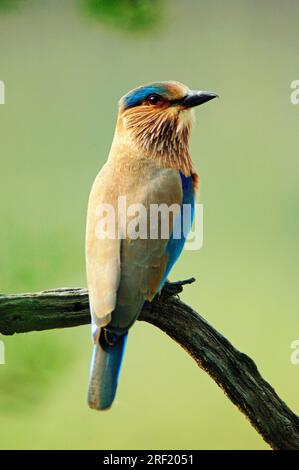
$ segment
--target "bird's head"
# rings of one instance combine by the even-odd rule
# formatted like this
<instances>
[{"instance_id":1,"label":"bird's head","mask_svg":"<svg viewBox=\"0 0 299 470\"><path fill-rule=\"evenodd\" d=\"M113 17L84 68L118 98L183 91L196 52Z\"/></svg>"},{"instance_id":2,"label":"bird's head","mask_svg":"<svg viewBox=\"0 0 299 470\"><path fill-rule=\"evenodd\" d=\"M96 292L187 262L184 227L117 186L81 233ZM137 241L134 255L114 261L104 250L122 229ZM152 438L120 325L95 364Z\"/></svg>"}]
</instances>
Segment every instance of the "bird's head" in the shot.
<instances>
[{"instance_id":1,"label":"bird's head","mask_svg":"<svg viewBox=\"0 0 299 470\"><path fill-rule=\"evenodd\" d=\"M191 127L193 120L193 108L210 100L218 96L214 93L203 91L194 91L179 82L168 81L166 82L159 82L139 87L131 91L121 98L120 102L119 117L119 124L124 131L129 133L130 138L138 145L146 156L151 156L155 158L161 158L170 162L174 159L179 158L183 160L187 158L189 137ZM186 173L191 172L186 169L182 169Z\"/></svg>"}]
</instances>

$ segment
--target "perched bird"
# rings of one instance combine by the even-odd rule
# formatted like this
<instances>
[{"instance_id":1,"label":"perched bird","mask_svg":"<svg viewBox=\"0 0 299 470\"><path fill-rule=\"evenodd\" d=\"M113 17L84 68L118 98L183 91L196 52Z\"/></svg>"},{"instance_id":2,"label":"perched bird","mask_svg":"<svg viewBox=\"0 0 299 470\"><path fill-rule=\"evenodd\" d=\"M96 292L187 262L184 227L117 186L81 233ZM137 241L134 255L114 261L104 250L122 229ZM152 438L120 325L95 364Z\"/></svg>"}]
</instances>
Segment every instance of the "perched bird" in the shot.
<instances>
[{"instance_id":1,"label":"perched bird","mask_svg":"<svg viewBox=\"0 0 299 470\"><path fill-rule=\"evenodd\" d=\"M120 100L119 111L115 133L108 159L96 178L90 194L87 217L86 249L87 274L94 346L91 365L88 404L93 409L108 409L114 400L124 350L129 329L138 317L145 302L150 301L161 289L171 269L183 249L186 233L180 224L180 236L175 236L171 229L168 236L161 236L162 216L158 220L158 235L153 236L148 226L145 237L131 237L127 230L133 216L126 218L118 201L125 196L127 207L143 206L148 212L151 207L163 204L170 208L175 203L180 209L185 204L191 206L191 215L187 223L187 231L191 228L194 209L194 196L197 185L197 176L190 156L188 143L192 120L192 108L217 97L215 93L191 90L179 82L170 81L141 86L131 91ZM118 214L113 219L116 230L112 236L102 237L98 232L99 216L101 207L114 209ZM168 216L173 228L178 220L182 223L183 211L174 216L169 210Z\"/></svg>"}]
</instances>

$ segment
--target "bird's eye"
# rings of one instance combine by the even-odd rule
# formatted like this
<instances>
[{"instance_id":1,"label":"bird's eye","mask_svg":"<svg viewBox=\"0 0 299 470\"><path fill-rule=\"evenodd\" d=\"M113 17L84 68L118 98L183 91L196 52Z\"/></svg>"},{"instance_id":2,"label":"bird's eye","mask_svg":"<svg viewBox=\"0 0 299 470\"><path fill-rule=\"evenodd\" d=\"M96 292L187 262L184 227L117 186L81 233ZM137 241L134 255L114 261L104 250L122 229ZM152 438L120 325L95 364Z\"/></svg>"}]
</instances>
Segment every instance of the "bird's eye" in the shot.
<instances>
[{"instance_id":1,"label":"bird's eye","mask_svg":"<svg viewBox=\"0 0 299 470\"><path fill-rule=\"evenodd\" d=\"M151 94L150 96L149 94L148 100L148 104L151 105L156 105L162 102L163 100L161 96L157 94Z\"/></svg>"}]
</instances>

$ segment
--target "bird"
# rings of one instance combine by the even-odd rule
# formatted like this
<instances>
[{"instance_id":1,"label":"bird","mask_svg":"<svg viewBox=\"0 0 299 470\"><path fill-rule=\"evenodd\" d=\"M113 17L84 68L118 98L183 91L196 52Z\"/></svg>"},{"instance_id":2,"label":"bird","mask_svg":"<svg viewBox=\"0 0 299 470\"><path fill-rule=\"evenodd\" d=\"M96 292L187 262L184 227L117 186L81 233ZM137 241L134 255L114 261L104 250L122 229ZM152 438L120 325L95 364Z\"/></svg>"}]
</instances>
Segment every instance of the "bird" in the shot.
<instances>
[{"instance_id":1,"label":"bird","mask_svg":"<svg viewBox=\"0 0 299 470\"><path fill-rule=\"evenodd\" d=\"M195 91L177 81L162 81L140 86L130 91L120 99L116 128L108 158L94 181L88 201L86 235L86 265L93 345L88 392L88 406L96 410L110 409L115 397L125 347L129 330L138 317L144 305L159 294L173 266L181 254L187 234L191 228L194 215L194 204L198 183L198 178L189 151L189 137L194 118L193 108L217 97L217 93L205 91ZM166 236L161 236L163 216L158 217L158 236L152 236L148 228L145 236L131 236L128 229L132 218L124 218L124 207L119 205L120 199L125 197L127 207L143 206L147 212L154 206L179 207L179 212L168 214L168 222L172 228ZM108 209L113 208L114 233L101 232L102 207L111 215ZM187 224L183 220L183 205L189 205L191 209ZM179 236L174 236L176 222L183 222L184 229L180 223Z\"/></svg>"}]
</instances>

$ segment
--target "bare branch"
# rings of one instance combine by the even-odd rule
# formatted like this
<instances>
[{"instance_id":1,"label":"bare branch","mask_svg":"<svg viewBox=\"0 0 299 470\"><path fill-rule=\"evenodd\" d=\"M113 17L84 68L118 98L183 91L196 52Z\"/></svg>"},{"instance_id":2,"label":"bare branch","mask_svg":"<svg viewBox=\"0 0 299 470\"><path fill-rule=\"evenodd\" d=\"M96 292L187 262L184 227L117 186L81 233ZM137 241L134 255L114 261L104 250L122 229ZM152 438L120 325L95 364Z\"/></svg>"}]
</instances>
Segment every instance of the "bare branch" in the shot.
<instances>
[{"instance_id":1,"label":"bare branch","mask_svg":"<svg viewBox=\"0 0 299 470\"><path fill-rule=\"evenodd\" d=\"M177 296L183 289L184 285L192 283L194 279L166 284L160 295L155 298L153 302L146 305L140 316L140 320L146 321L161 329L185 349L202 369L206 371L223 390L229 398L250 421L253 426L273 449L294 449L299 450L299 419L278 396L275 391L261 376L254 362L246 355L235 349L229 341L218 332L190 307L181 301ZM88 294L86 289L74 288L64 288L31 294L0 295L0 333L5 335L49 329L71 327L90 323Z\"/></svg>"}]
</instances>

